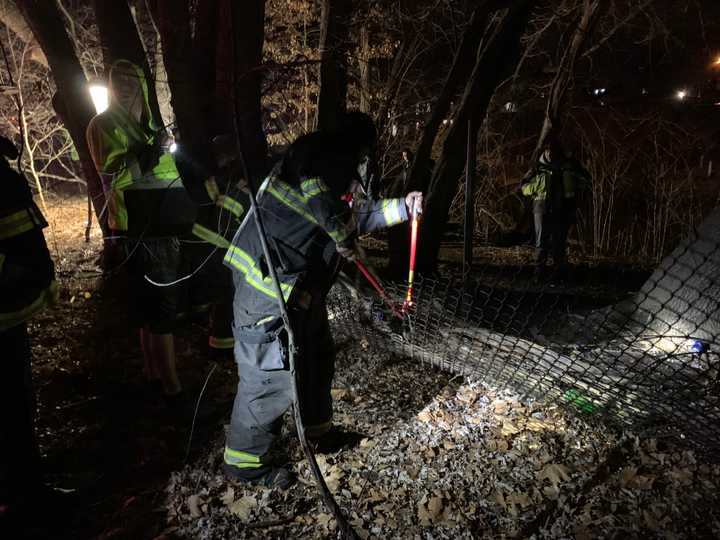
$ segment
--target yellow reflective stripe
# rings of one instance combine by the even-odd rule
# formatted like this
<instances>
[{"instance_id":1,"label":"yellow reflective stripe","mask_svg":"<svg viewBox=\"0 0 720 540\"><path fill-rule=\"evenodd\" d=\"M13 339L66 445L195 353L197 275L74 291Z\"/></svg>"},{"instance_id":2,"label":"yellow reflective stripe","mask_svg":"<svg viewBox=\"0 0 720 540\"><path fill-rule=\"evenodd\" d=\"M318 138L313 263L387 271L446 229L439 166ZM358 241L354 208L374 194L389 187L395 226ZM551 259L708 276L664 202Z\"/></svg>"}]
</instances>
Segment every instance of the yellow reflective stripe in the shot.
<instances>
[{"instance_id":1,"label":"yellow reflective stripe","mask_svg":"<svg viewBox=\"0 0 720 540\"><path fill-rule=\"evenodd\" d=\"M295 211L313 224L317 225L318 223L314 216L304 209L305 201L303 201L294 195L291 195L289 191L282 193L271 183L267 187L266 191L272 195L278 200Z\"/></svg>"},{"instance_id":2,"label":"yellow reflective stripe","mask_svg":"<svg viewBox=\"0 0 720 540\"><path fill-rule=\"evenodd\" d=\"M305 195L308 199L314 197L320 193L329 191L329 189L325 183L321 179L317 178L314 178L305 180L301 184L301 189Z\"/></svg>"},{"instance_id":3,"label":"yellow reflective stripe","mask_svg":"<svg viewBox=\"0 0 720 540\"><path fill-rule=\"evenodd\" d=\"M225 447L224 456L224 462L229 465L239 468L258 468L263 465L260 459L260 457L249 453L235 450Z\"/></svg>"},{"instance_id":4,"label":"yellow reflective stripe","mask_svg":"<svg viewBox=\"0 0 720 540\"><path fill-rule=\"evenodd\" d=\"M237 217L235 218L240 218L245 211L243 205L236 200L226 195L220 195L217 202L224 208Z\"/></svg>"},{"instance_id":5,"label":"yellow reflective stripe","mask_svg":"<svg viewBox=\"0 0 720 540\"><path fill-rule=\"evenodd\" d=\"M59 296L59 290L57 282L53 280L48 287L41 292L35 300L25 307L19 310L6 312L0 312L0 330L5 330L23 322L30 318L45 307L56 303Z\"/></svg>"},{"instance_id":6,"label":"yellow reflective stripe","mask_svg":"<svg viewBox=\"0 0 720 540\"><path fill-rule=\"evenodd\" d=\"M234 337L225 338L221 338L210 336L209 339L209 346L214 349L232 349L234 346Z\"/></svg>"},{"instance_id":7,"label":"yellow reflective stripe","mask_svg":"<svg viewBox=\"0 0 720 540\"><path fill-rule=\"evenodd\" d=\"M246 282L251 286L274 299L278 298L276 293L270 276L264 277L250 256L241 249L236 246L231 246L228 250L224 259L227 262L244 274ZM292 291L293 286L281 282L280 285L284 298L287 301Z\"/></svg>"},{"instance_id":8,"label":"yellow reflective stripe","mask_svg":"<svg viewBox=\"0 0 720 540\"><path fill-rule=\"evenodd\" d=\"M5 239L10 238L31 230L35 228L36 223L30 209L25 209L13 213L0 219L0 239Z\"/></svg>"},{"instance_id":9,"label":"yellow reflective stripe","mask_svg":"<svg viewBox=\"0 0 720 540\"><path fill-rule=\"evenodd\" d=\"M206 189L207 193L210 199L214 202L219 198L220 194L219 189L216 182L215 177L210 177L204 182Z\"/></svg>"},{"instance_id":10,"label":"yellow reflective stripe","mask_svg":"<svg viewBox=\"0 0 720 540\"><path fill-rule=\"evenodd\" d=\"M230 245L229 241L221 235L197 223L195 223L192 228L191 232L196 236L220 248L227 249Z\"/></svg>"},{"instance_id":11,"label":"yellow reflective stripe","mask_svg":"<svg viewBox=\"0 0 720 540\"><path fill-rule=\"evenodd\" d=\"M382 208L386 226L388 226L400 223L402 222L402 218L399 205L401 202L404 203L403 199L384 199L382 203Z\"/></svg>"}]
</instances>

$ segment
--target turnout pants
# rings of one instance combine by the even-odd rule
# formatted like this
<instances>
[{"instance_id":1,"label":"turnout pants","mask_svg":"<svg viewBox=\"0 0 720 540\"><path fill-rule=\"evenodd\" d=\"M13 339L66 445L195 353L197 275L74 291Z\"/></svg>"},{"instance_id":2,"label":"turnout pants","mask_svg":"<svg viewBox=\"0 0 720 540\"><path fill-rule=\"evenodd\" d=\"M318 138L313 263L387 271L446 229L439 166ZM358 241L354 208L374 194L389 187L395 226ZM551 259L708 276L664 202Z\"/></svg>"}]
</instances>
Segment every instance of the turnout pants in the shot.
<instances>
[{"instance_id":1,"label":"turnout pants","mask_svg":"<svg viewBox=\"0 0 720 540\"><path fill-rule=\"evenodd\" d=\"M287 337L282 329L282 323L276 317L271 321L250 327L235 327L235 357L238 367L239 380L224 454L225 472L231 476L252 477L265 471L269 462L268 453L281 428L283 415L292 403L293 395L287 356ZM330 429L332 421L331 385L334 372L334 348L329 326L324 297L312 303L308 309L293 308L290 317L297 348L295 363L299 380L298 388L303 422L309 437L318 437Z\"/></svg>"},{"instance_id":2,"label":"turnout pants","mask_svg":"<svg viewBox=\"0 0 720 540\"><path fill-rule=\"evenodd\" d=\"M32 490L40 479L39 464L39 454L34 432L35 401L31 383L31 352L26 323L21 324L0 332L0 348L3 352L3 372L0 378L0 413L2 417L0 424L0 504L9 502L22 496L24 492Z\"/></svg>"}]
</instances>

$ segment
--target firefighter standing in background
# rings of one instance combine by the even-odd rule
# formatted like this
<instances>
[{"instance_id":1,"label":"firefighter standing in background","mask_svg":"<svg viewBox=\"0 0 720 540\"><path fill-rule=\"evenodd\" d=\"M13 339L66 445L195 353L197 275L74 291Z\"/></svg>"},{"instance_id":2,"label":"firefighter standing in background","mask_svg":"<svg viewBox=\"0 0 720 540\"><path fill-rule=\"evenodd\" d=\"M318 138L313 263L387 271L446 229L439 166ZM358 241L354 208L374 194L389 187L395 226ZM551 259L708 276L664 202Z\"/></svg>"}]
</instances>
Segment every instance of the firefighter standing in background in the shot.
<instances>
[{"instance_id":1,"label":"firefighter standing in background","mask_svg":"<svg viewBox=\"0 0 720 540\"><path fill-rule=\"evenodd\" d=\"M17 158L17 151L11 142L0 136L0 347L3 373L0 377L0 413L2 417L0 424L0 520L15 508L38 500L41 477L39 469L39 453L34 431L35 402L31 384L31 351L26 323L32 316L57 300L58 289L54 277L54 266L49 254L42 230L48 224L34 202L25 178L11 168L6 158Z\"/></svg>"},{"instance_id":2,"label":"firefighter standing in background","mask_svg":"<svg viewBox=\"0 0 720 540\"><path fill-rule=\"evenodd\" d=\"M372 119L361 113L346 114L338 134L313 133L301 137L290 146L282 162L274 168L259 190L258 201L273 259L266 261L252 215L247 215L225 256L226 263L233 271L235 288L234 311L235 358L238 365L239 382L224 454L224 472L231 478L285 489L294 480L288 470L269 463L268 452L281 427L282 416L292 402L292 390L286 350L287 344L274 287L267 268L272 264L276 268L300 356L296 361L300 383L299 390L307 436L316 440L331 434L332 416L331 384L334 372L334 353L325 300L334 279L341 256L350 260L358 256L357 232L367 232L408 220L408 208L422 206L422 193L414 192L403 198L374 201L354 194L351 208L342 197L362 183L375 144L376 132Z\"/></svg>"},{"instance_id":3,"label":"firefighter standing in background","mask_svg":"<svg viewBox=\"0 0 720 540\"><path fill-rule=\"evenodd\" d=\"M233 316L233 283L231 270L222 263L225 253L245 214L245 209L249 206L248 197L244 183L238 181L235 141L230 137L218 134L213 140L213 150L216 174L209 177L204 183L203 193L199 195L203 201L192 231L194 242L203 242L205 255L196 263L202 265L196 276L203 283L204 301L209 304L209 335L208 344L212 359L232 358L234 345L232 328Z\"/></svg>"},{"instance_id":4,"label":"firefighter standing in background","mask_svg":"<svg viewBox=\"0 0 720 540\"><path fill-rule=\"evenodd\" d=\"M576 219L576 197L579 191L586 188L590 182L590 175L577 160L566 157L559 141L555 138L550 138L543 151L534 172L521 183L521 190L524 195L532 198L535 235L535 272L538 279L544 275L549 255L551 254L556 271L561 274L565 273L567 268L567 238L569 229Z\"/></svg>"},{"instance_id":5,"label":"firefighter standing in background","mask_svg":"<svg viewBox=\"0 0 720 540\"><path fill-rule=\"evenodd\" d=\"M110 107L92 119L87 130L87 140L96 167L102 179L108 202L108 222L114 236L123 244L129 279L130 316L133 324L140 328L140 339L144 357L146 376L153 382L159 381L166 397L178 396L182 389L176 370L174 331L177 306L177 286L158 286L150 283L145 276L157 283L170 283L177 279L179 263L179 244L177 236L189 230L195 218L195 207L185 190L172 155L166 147L167 133L153 118L149 104L148 87L143 71L129 62L121 60L113 64L109 79Z\"/></svg>"}]
</instances>

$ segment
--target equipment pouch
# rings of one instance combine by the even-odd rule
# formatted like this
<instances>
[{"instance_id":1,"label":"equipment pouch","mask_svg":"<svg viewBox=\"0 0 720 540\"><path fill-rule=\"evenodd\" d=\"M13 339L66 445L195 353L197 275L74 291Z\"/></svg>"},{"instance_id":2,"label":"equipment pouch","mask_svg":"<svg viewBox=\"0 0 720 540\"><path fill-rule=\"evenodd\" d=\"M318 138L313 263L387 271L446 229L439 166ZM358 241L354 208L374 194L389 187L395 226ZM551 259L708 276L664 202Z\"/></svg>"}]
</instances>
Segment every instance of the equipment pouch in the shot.
<instances>
[{"instance_id":1,"label":"equipment pouch","mask_svg":"<svg viewBox=\"0 0 720 540\"><path fill-rule=\"evenodd\" d=\"M283 340L284 330L281 319L273 318L274 320L253 326L236 327L234 334L235 338L234 350L236 359L239 364L250 365L264 371L281 370L287 368L287 348Z\"/></svg>"}]
</instances>

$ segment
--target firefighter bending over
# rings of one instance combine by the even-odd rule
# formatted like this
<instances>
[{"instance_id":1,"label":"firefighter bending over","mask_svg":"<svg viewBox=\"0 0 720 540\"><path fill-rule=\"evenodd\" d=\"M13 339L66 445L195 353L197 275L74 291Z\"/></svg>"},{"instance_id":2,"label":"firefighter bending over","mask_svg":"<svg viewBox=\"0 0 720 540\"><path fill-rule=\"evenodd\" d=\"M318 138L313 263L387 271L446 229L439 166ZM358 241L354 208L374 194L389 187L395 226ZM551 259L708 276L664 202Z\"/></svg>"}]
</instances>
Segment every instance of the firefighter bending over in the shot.
<instances>
[{"instance_id":1,"label":"firefighter bending over","mask_svg":"<svg viewBox=\"0 0 720 540\"><path fill-rule=\"evenodd\" d=\"M334 372L334 349L327 316L326 299L342 255L349 260L358 256L357 235L408 220L408 208L422 204L422 194L414 191L403 198L372 201L355 193L350 207L344 196L364 183L361 175L368 170L368 160L375 146L376 130L372 120L365 114L354 112L345 116L338 133L329 134L318 132L300 137L289 148L283 160L270 174L259 189L258 202L272 254L271 262L265 259L252 215L248 214L227 251L225 262L232 270L235 287L234 306L235 359L238 365L239 382L224 454L224 472L231 478L285 489L292 483L293 477L286 468L273 465L268 458L268 453L281 428L282 416L292 403L291 375L288 369L287 346L275 290L268 270L270 263L276 268L299 353L295 361L300 381L299 394L306 432L310 438L319 440L328 435L332 424L331 384Z\"/></svg>"}]
</instances>

